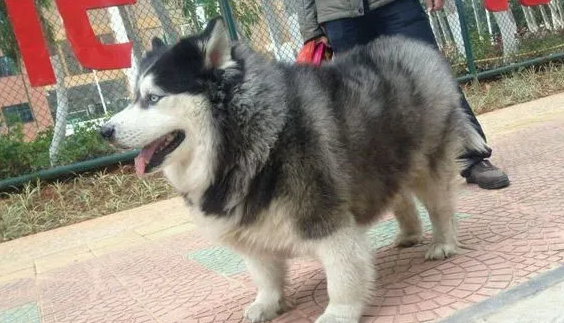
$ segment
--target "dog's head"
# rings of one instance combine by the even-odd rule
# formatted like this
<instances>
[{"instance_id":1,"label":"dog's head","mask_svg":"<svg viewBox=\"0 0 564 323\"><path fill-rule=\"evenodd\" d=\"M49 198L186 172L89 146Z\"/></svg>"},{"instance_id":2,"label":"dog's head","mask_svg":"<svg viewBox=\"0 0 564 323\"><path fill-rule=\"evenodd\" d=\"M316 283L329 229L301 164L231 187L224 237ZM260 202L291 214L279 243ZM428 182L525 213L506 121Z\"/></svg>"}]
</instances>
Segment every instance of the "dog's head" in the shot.
<instances>
[{"instance_id":1,"label":"dog's head","mask_svg":"<svg viewBox=\"0 0 564 323\"><path fill-rule=\"evenodd\" d=\"M177 44L169 48L158 38L153 39L151 50L144 55L138 67L138 74L133 91L132 102L129 106L114 116L100 128L100 134L118 147L142 149L135 162L137 173L142 174L157 171L173 163L189 163L198 145L213 145L209 141L211 137L211 106L206 89L206 81L213 76L214 70L223 69L233 65L229 40L221 17L211 20L202 33L183 39Z\"/></svg>"}]
</instances>

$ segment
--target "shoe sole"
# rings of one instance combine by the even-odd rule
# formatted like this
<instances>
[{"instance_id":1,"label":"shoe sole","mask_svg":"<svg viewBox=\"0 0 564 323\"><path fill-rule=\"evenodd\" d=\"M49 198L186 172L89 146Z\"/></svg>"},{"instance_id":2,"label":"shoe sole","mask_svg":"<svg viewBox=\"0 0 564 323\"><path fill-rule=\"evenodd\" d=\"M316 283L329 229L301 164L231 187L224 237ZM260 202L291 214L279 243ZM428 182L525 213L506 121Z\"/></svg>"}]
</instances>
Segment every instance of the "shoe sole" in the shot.
<instances>
[{"instance_id":1,"label":"shoe sole","mask_svg":"<svg viewBox=\"0 0 564 323\"><path fill-rule=\"evenodd\" d=\"M477 184L480 188L490 190L492 190L504 188L510 185L510 182L508 178L505 178L494 182L488 183L478 183L474 181L470 180L470 178L466 178L466 182L469 184Z\"/></svg>"}]
</instances>

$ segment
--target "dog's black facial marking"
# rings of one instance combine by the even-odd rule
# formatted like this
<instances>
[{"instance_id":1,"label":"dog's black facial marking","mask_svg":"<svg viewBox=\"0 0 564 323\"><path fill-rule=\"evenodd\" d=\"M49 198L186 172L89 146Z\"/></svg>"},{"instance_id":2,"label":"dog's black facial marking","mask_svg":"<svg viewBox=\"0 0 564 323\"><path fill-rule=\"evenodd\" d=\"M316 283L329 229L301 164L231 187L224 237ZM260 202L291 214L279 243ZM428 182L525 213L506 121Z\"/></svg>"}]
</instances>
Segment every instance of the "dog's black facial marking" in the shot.
<instances>
[{"instance_id":1,"label":"dog's black facial marking","mask_svg":"<svg viewBox=\"0 0 564 323\"><path fill-rule=\"evenodd\" d=\"M149 109L151 106L152 105L148 98L148 95L147 95L143 97L140 93L135 101L137 103L138 103L141 109Z\"/></svg>"},{"instance_id":2,"label":"dog's black facial marking","mask_svg":"<svg viewBox=\"0 0 564 323\"><path fill-rule=\"evenodd\" d=\"M211 59L206 56L214 54L217 55L223 59L225 51L232 52L227 42L219 42L213 41L227 36L222 34L223 28L218 28L219 24L223 24L223 20L220 16L211 20L200 34L182 39L175 45L167 49L165 44L159 39L155 37L152 41L152 52L158 52L162 53L146 73L155 76L154 81L156 85L167 90L170 94L189 93L194 95L203 93L206 87L205 85L214 74L219 70L216 65L206 66L206 61ZM220 58L218 62L224 62ZM148 54L149 57L155 54ZM162 51L166 49L164 53Z\"/></svg>"},{"instance_id":3,"label":"dog's black facial marking","mask_svg":"<svg viewBox=\"0 0 564 323\"><path fill-rule=\"evenodd\" d=\"M154 37L152 41L152 48L144 54L139 63L138 67L137 84L139 84L139 80L146 75L147 72L151 67L154 63L158 61L160 57L166 53L168 48L164 42L158 38ZM138 96L139 89L137 89L135 94Z\"/></svg>"},{"instance_id":4,"label":"dog's black facial marking","mask_svg":"<svg viewBox=\"0 0 564 323\"><path fill-rule=\"evenodd\" d=\"M204 62L203 55L200 49L193 38L189 38L182 40L176 45L164 54L151 68L149 72L154 76L154 83L159 87L165 89L168 93L175 94L186 93L195 94L199 94L204 91L203 84L203 79L207 78L203 66Z\"/></svg>"}]
</instances>

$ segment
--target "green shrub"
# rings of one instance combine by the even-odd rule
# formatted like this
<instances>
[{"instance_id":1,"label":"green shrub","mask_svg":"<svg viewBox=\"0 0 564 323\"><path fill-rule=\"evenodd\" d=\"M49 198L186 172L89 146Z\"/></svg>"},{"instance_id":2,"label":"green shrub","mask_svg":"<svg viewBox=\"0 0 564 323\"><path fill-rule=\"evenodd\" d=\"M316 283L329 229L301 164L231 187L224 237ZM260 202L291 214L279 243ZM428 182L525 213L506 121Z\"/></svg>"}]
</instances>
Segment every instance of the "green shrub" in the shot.
<instances>
[{"instance_id":1,"label":"green shrub","mask_svg":"<svg viewBox=\"0 0 564 323\"><path fill-rule=\"evenodd\" d=\"M90 123L85 125L75 125L73 135L66 138L60 153L59 160L61 164L69 164L111 154L116 151L104 141L98 133L94 124Z\"/></svg>"},{"instance_id":2,"label":"green shrub","mask_svg":"<svg viewBox=\"0 0 564 323\"><path fill-rule=\"evenodd\" d=\"M33 141L26 141L23 132L23 128L21 124L17 124L8 128L6 134L0 135L0 180L27 174L35 171L50 168L49 153L49 149L53 136L53 129L51 128L38 134ZM108 155L116 152L113 148L100 138L95 127L91 124L80 126L75 126L73 135L67 137L62 145L59 158L59 164L64 165Z\"/></svg>"},{"instance_id":3,"label":"green shrub","mask_svg":"<svg viewBox=\"0 0 564 323\"><path fill-rule=\"evenodd\" d=\"M473 30L470 33L470 41L473 51L474 59L478 60L481 59L485 59L499 57L502 55L502 49L500 45L496 45L492 44L490 37L487 35L480 35L477 31Z\"/></svg>"}]
</instances>

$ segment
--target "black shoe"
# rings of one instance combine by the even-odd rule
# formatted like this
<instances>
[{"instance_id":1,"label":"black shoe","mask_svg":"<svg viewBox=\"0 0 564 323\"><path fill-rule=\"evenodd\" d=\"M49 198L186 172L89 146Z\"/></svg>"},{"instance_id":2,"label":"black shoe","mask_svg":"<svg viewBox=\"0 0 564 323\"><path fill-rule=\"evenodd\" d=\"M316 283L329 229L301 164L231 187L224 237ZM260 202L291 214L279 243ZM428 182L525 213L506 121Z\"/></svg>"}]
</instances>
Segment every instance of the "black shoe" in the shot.
<instances>
[{"instance_id":1,"label":"black shoe","mask_svg":"<svg viewBox=\"0 0 564 323\"><path fill-rule=\"evenodd\" d=\"M479 187L485 189L498 189L503 188L509 186L510 182L508 176L500 169L495 166L488 160L483 160L470 168L469 174L466 178L467 183L474 184L478 184Z\"/></svg>"}]
</instances>

